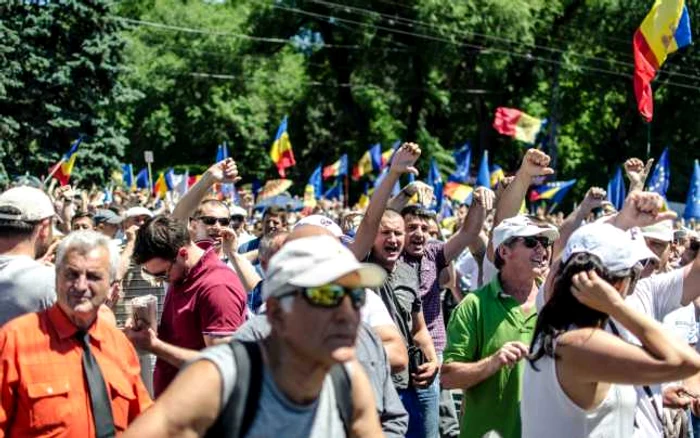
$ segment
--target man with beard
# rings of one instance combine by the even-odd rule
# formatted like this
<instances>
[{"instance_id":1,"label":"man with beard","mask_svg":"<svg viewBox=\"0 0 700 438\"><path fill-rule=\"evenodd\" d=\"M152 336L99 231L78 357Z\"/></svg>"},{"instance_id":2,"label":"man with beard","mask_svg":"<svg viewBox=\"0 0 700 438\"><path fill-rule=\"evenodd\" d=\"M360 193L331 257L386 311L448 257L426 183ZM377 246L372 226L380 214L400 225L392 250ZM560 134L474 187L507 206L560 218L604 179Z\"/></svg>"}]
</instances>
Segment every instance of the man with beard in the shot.
<instances>
[{"instance_id":1,"label":"man with beard","mask_svg":"<svg viewBox=\"0 0 700 438\"><path fill-rule=\"evenodd\" d=\"M430 238L430 221L434 220L435 214L418 206L408 206L402 210L406 235L402 260L419 272L420 298L422 302L423 314L434 345L438 360L442 361L442 354L446 341L441 296L441 289L438 280L439 273L461 254L470 245L479 243L478 237L486 214L493 206L494 193L489 189L481 186L474 191L472 207L456 233L445 243ZM437 438L439 434L438 425L439 380L435 379L429 388L417 390L423 414L426 438Z\"/></svg>"},{"instance_id":2,"label":"man with beard","mask_svg":"<svg viewBox=\"0 0 700 438\"><path fill-rule=\"evenodd\" d=\"M182 364L196 357L204 347L226 342L237 328L244 322L246 311L246 295L236 274L219 259L214 248L203 249L193 242L184 223L166 216L157 216L145 223L137 234L133 257L135 262L140 265L145 274L157 281L168 283L168 289L157 334L149 325L128 321L125 333L139 349L152 352L158 357L153 378L155 396L159 395L174 378Z\"/></svg>"},{"instance_id":3,"label":"man with beard","mask_svg":"<svg viewBox=\"0 0 700 438\"><path fill-rule=\"evenodd\" d=\"M495 265L499 272L494 280L471 294L467 295L453 313L447 329L447 345L444 351L444 363L441 370L441 384L446 388L463 390L464 394L460 434L461 438L481 437L488 432L495 431L505 438L519 438L521 429L519 407L523 369L521 360L527 355L537 316L535 301L538 291L538 283L542 270L548 266L550 248L559 235L555 227L539 226L524 216L516 216L502 221L493 231L493 245L495 249Z\"/></svg>"},{"instance_id":4,"label":"man with beard","mask_svg":"<svg viewBox=\"0 0 700 438\"><path fill-rule=\"evenodd\" d=\"M43 310L51 306L55 300L55 274L53 269L35 260L45 253L52 239L53 219L56 213L49 197L39 189L24 186L10 189L0 195L0 325L22 314Z\"/></svg>"}]
</instances>

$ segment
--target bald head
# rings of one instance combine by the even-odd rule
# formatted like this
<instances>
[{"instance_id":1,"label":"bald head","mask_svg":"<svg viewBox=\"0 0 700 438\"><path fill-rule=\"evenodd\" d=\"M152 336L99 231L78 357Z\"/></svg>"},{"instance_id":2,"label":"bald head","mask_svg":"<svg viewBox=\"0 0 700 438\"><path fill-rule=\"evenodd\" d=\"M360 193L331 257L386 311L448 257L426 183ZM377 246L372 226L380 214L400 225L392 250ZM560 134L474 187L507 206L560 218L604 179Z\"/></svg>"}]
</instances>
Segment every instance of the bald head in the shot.
<instances>
[{"instance_id":1,"label":"bald head","mask_svg":"<svg viewBox=\"0 0 700 438\"><path fill-rule=\"evenodd\" d=\"M322 226L310 225L304 225L296 226L292 232L287 237L285 243L294 240L307 237L318 236L330 236L334 238L337 238L332 232Z\"/></svg>"}]
</instances>

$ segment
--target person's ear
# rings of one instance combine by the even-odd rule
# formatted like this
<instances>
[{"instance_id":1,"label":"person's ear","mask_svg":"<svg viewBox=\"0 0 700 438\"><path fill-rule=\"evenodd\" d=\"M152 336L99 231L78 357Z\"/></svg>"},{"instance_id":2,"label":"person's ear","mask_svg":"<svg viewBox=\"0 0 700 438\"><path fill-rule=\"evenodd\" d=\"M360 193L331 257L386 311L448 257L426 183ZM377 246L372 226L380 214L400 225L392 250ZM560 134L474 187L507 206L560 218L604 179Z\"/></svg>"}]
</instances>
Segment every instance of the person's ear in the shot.
<instances>
[{"instance_id":1,"label":"person's ear","mask_svg":"<svg viewBox=\"0 0 700 438\"><path fill-rule=\"evenodd\" d=\"M266 313L269 323L273 326L279 327L283 326L284 322L284 316L285 312L279 300L274 298L266 300Z\"/></svg>"},{"instance_id":2,"label":"person's ear","mask_svg":"<svg viewBox=\"0 0 700 438\"><path fill-rule=\"evenodd\" d=\"M181 247L178 251L178 258L180 258L184 261L187 260L188 255L188 251L186 247Z\"/></svg>"}]
</instances>

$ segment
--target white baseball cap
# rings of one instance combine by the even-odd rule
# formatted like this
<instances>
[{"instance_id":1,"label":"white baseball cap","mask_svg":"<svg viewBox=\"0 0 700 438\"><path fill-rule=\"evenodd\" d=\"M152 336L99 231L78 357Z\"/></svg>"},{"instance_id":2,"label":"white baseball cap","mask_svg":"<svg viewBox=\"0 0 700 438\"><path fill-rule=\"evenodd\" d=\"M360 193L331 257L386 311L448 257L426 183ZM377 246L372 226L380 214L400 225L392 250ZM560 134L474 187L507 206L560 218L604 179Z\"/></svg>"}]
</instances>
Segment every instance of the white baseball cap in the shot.
<instances>
[{"instance_id":1,"label":"white baseball cap","mask_svg":"<svg viewBox=\"0 0 700 438\"><path fill-rule=\"evenodd\" d=\"M233 206L230 206L229 211L230 216L242 216L245 218L247 215L247 211L243 208L239 206L235 205L231 205Z\"/></svg>"},{"instance_id":2,"label":"white baseball cap","mask_svg":"<svg viewBox=\"0 0 700 438\"><path fill-rule=\"evenodd\" d=\"M339 238L344 235L342 229L331 219L325 216L316 214L317 215L310 215L303 218L296 223L294 227L295 229L300 226L307 225L311 225L318 226L324 228L329 231L335 236Z\"/></svg>"},{"instance_id":3,"label":"white baseball cap","mask_svg":"<svg viewBox=\"0 0 700 438\"><path fill-rule=\"evenodd\" d=\"M262 287L262 293L263 301L300 288L321 286L332 282L350 273L357 273L359 277L358 287L365 287L372 288L381 286L386 278L386 272L377 265L369 263L360 263L349 249L345 248L337 239L330 236L313 236L293 240L284 244L280 250L271 258Z\"/></svg>"},{"instance_id":4,"label":"white baseball cap","mask_svg":"<svg viewBox=\"0 0 700 438\"><path fill-rule=\"evenodd\" d=\"M50 199L42 190L27 186L22 186L9 189L0 195L0 208L10 208L14 211L8 211L0 214L0 219L7 220L14 220L34 222L57 215Z\"/></svg>"},{"instance_id":5,"label":"white baseball cap","mask_svg":"<svg viewBox=\"0 0 700 438\"><path fill-rule=\"evenodd\" d=\"M526 216L522 215L518 215L504 220L495 228L494 227L492 241L495 250L503 243L517 237L544 236L553 242L559 238L559 232L554 226L548 225L541 226L536 224Z\"/></svg>"},{"instance_id":6,"label":"white baseball cap","mask_svg":"<svg viewBox=\"0 0 700 438\"><path fill-rule=\"evenodd\" d=\"M124 212L124 217L127 218L139 216L144 216L153 217L153 213L148 209L144 207L140 207L136 206L138 207L132 207L126 210L125 214Z\"/></svg>"},{"instance_id":7,"label":"white baseball cap","mask_svg":"<svg viewBox=\"0 0 700 438\"><path fill-rule=\"evenodd\" d=\"M642 236L653 239L665 242L672 242L674 237L673 222L672 220L665 220L646 227L641 228Z\"/></svg>"},{"instance_id":8,"label":"white baseball cap","mask_svg":"<svg viewBox=\"0 0 700 438\"><path fill-rule=\"evenodd\" d=\"M651 259L658 261L658 257L648 249L638 229L633 229L629 231L624 231L612 225L603 223L593 223L581 227L574 232L569 239L562 253L562 263L566 263L575 253L589 253L599 258L603 264L609 271L614 272L632 268L636 263Z\"/></svg>"}]
</instances>

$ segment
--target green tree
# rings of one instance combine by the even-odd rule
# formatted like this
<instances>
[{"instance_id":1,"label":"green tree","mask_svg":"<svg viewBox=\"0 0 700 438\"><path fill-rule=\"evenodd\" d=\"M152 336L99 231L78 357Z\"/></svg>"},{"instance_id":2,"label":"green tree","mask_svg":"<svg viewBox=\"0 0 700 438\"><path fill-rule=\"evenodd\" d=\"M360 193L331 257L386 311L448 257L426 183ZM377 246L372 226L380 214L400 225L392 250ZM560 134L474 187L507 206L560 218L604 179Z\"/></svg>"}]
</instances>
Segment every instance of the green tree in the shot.
<instances>
[{"instance_id":1,"label":"green tree","mask_svg":"<svg viewBox=\"0 0 700 438\"><path fill-rule=\"evenodd\" d=\"M117 105L132 101L137 96L118 81L125 67L122 62L123 40L120 23L110 19L112 1L96 0L88 2L76 0L67 0L59 2L5 2L0 8L0 61L2 65L0 76L0 156L6 172L11 175L29 173L46 176L48 168L60 158L81 133L86 137L79 150L73 177L88 182L101 182L109 178L109 169L116 168L128 141L112 110Z\"/></svg>"}]
</instances>

